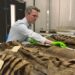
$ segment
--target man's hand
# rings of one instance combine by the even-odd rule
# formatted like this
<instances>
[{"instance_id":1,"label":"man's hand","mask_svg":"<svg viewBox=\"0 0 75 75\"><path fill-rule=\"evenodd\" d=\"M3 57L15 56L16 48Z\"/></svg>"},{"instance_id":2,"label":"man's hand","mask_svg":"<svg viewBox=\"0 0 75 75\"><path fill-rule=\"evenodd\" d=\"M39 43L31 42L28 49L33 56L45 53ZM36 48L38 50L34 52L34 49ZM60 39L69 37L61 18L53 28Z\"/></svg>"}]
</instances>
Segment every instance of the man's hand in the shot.
<instances>
[{"instance_id":1,"label":"man's hand","mask_svg":"<svg viewBox=\"0 0 75 75\"><path fill-rule=\"evenodd\" d=\"M47 39L46 41L45 39L45 43L44 41L43 45L50 46L50 45L52 42L52 41Z\"/></svg>"},{"instance_id":2,"label":"man's hand","mask_svg":"<svg viewBox=\"0 0 75 75\"><path fill-rule=\"evenodd\" d=\"M47 40L46 41L42 43L38 41L31 37L29 37L28 39L28 43L29 42L33 45L39 45L37 44L48 46L50 46L50 43L53 41Z\"/></svg>"},{"instance_id":3,"label":"man's hand","mask_svg":"<svg viewBox=\"0 0 75 75\"><path fill-rule=\"evenodd\" d=\"M61 47L62 48L66 48L67 47L66 44L60 41L54 41L46 40L43 45L41 42L42 45L50 46L50 44ZM28 43L29 41L32 45L36 45L40 43L38 41L31 37L29 37L28 39Z\"/></svg>"},{"instance_id":4,"label":"man's hand","mask_svg":"<svg viewBox=\"0 0 75 75\"><path fill-rule=\"evenodd\" d=\"M62 48L66 48L67 47L66 44L60 41L55 41L50 44L57 46L58 46Z\"/></svg>"}]
</instances>

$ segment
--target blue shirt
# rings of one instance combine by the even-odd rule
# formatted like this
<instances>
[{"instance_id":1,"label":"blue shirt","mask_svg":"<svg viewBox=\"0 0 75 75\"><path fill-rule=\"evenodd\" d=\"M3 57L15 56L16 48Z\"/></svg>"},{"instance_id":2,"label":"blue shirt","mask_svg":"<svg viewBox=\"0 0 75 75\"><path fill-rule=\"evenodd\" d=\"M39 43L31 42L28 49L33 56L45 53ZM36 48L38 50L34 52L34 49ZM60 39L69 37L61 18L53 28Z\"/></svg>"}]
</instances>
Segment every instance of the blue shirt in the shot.
<instances>
[{"instance_id":1,"label":"blue shirt","mask_svg":"<svg viewBox=\"0 0 75 75\"><path fill-rule=\"evenodd\" d=\"M11 27L7 41L7 42L10 41L14 41L18 40L22 42L26 40L28 36L29 37L32 37L37 40L43 43L45 42L46 38L37 33L30 29L32 27L30 26L29 25L26 18L23 18L23 19L16 21L16 23Z\"/></svg>"}]
</instances>

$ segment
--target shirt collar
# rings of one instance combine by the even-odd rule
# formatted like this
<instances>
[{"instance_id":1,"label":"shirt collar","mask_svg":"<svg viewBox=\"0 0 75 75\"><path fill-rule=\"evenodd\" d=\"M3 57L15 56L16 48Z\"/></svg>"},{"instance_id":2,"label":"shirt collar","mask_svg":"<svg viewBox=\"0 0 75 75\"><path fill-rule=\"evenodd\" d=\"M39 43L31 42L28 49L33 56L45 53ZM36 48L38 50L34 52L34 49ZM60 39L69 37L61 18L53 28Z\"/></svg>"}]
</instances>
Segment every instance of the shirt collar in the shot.
<instances>
[{"instance_id":1,"label":"shirt collar","mask_svg":"<svg viewBox=\"0 0 75 75\"><path fill-rule=\"evenodd\" d=\"M30 23L28 23L26 18L23 18L23 23L24 21L25 25L27 25L28 28L29 24Z\"/></svg>"}]
</instances>

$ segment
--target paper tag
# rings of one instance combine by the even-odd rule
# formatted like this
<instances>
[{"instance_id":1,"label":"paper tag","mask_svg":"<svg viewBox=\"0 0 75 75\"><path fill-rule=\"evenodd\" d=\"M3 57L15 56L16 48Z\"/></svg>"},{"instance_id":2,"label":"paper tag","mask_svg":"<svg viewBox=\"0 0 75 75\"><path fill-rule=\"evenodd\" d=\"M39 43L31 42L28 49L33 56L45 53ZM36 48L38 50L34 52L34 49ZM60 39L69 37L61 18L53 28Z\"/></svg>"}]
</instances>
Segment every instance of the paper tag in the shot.
<instances>
[{"instance_id":1,"label":"paper tag","mask_svg":"<svg viewBox=\"0 0 75 75\"><path fill-rule=\"evenodd\" d=\"M14 46L11 50L11 51L16 52L22 47L20 46Z\"/></svg>"},{"instance_id":2,"label":"paper tag","mask_svg":"<svg viewBox=\"0 0 75 75\"><path fill-rule=\"evenodd\" d=\"M4 61L0 59L0 71L4 63Z\"/></svg>"}]
</instances>

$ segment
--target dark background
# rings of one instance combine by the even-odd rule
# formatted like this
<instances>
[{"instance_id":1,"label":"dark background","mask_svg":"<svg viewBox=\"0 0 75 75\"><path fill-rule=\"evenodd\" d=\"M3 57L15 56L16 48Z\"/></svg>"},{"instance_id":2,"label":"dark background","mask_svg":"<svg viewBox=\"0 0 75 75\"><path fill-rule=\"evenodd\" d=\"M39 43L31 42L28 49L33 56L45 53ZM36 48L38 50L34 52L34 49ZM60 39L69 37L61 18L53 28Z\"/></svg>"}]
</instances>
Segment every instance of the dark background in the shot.
<instances>
[{"instance_id":1,"label":"dark background","mask_svg":"<svg viewBox=\"0 0 75 75\"><path fill-rule=\"evenodd\" d=\"M11 25L10 20L11 22L10 11L10 5L13 4L14 4L16 8L15 7L16 11L15 14L16 14L15 18L17 19L15 20L23 18L24 16L25 9L26 5L26 1L25 3L21 3L17 1L13 0L0 0L0 42L5 42L7 38Z\"/></svg>"}]
</instances>

